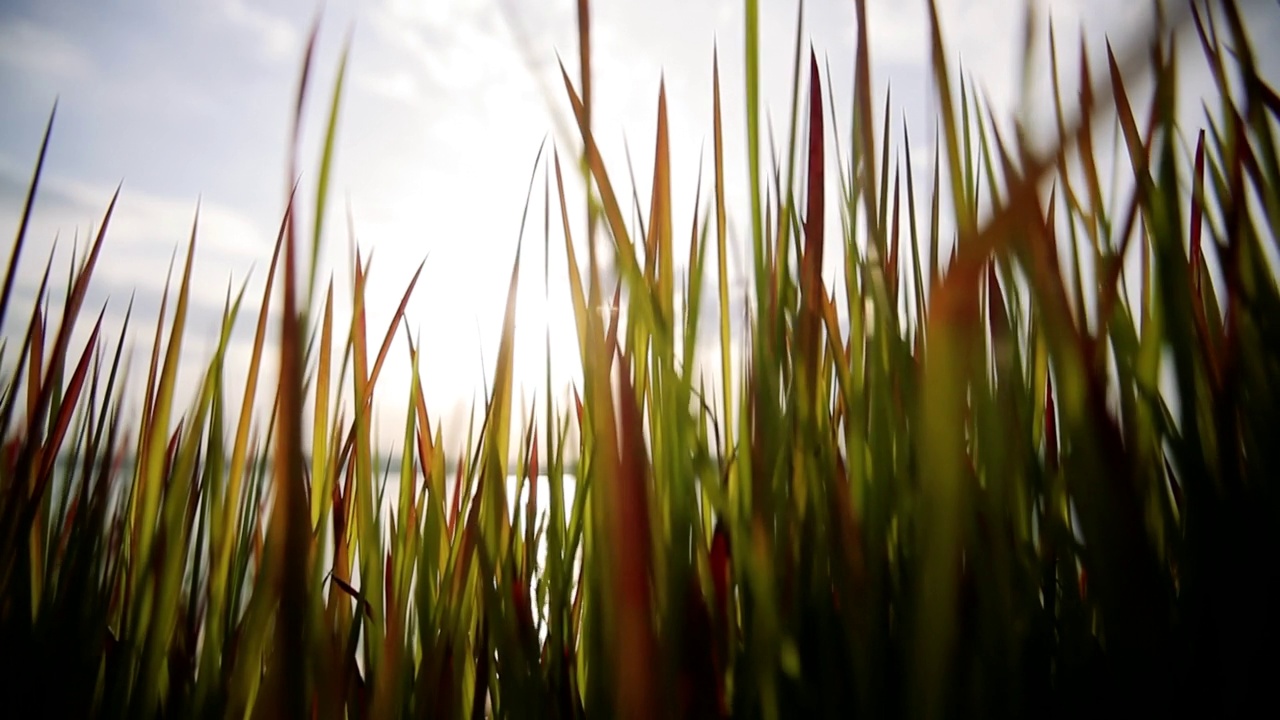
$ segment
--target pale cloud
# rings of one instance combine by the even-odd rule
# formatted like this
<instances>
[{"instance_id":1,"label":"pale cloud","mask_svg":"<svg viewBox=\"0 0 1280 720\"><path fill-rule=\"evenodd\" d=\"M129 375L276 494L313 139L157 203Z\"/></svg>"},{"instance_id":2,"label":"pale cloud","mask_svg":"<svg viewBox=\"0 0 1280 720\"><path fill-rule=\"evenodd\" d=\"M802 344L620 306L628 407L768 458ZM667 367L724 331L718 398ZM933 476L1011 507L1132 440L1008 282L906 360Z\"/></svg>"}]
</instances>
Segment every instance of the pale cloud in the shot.
<instances>
[{"instance_id":1,"label":"pale cloud","mask_svg":"<svg viewBox=\"0 0 1280 720\"><path fill-rule=\"evenodd\" d=\"M354 82L357 87L372 95L404 105L416 105L424 102L426 98L419 79L407 70L399 70L388 73L376 73L368 71L362 71L355 74Z\"/></svg>"},{"instance_id":2,"label":"pale cloud","mask_svg":"<svg viewBox=\"0 0 1280 720\"><path fill-rule=\"evenodd\" d=\"M24 18L17 18L0 24L0 66L6 67L7 71L21 74L34 73L60 81L68 79L82 78L93 73L93 64L86 52L61 33Z\"/></svg>"},{"instance_id":3,"label":"pale cloud","mask_svg":"<svg viewBox=\"0 0 1280 720\"><path fill-rule=\"evenodd\" d=\"M196 215L196 198L173 198L123 187L109 225L90 294L90 304L115 298L122 313L125 299L134 291L144 300L158 299L168 276L170 263L176 254L179 273ZM78 244L81 255L100 226L115 188L47 174L41 179L18 279L19 290L34 292L55 237L59 239L52 280L55 288L61 287L72 247ZM208 316L200 319L207 326L220 314L228 282L234 280L236 288L255 263L265 266L275 236L236 210L215 202L204 202L200 208L195 263L197 275L191 289L193 306ZM11 163L0 162L4 197L0 197L0 226L16 228L29 174Z\"/></svg>"},{"instance_id":4,"label":"pale cloud","mask_svg":"<svg viewBox=\"0 0 1280 720\"><path fill-rule=\"evenodd\" d=\"M256 36L260 50L268 60L279 62L291 62L296 60L302 48L302 34L297 26L286 17L278 15L243 0L223 0L221 10L228 21Z\"/></svg>"},{"instance_id":5,"label":"pale cloud","mask_svg":"<svg viewBox=\"0 0 1280 720\"><path fill-rule=\"evenodd\" d=\"M405 3L393 2L372 14L370 21L380 40L390 43L400 54L405 65L427 75L433 88L458 93L480 89L489 84L511 79L505 70L520 59L498 27L497 6L490 2L417 2Z\"/></svg>"}]
</instances>

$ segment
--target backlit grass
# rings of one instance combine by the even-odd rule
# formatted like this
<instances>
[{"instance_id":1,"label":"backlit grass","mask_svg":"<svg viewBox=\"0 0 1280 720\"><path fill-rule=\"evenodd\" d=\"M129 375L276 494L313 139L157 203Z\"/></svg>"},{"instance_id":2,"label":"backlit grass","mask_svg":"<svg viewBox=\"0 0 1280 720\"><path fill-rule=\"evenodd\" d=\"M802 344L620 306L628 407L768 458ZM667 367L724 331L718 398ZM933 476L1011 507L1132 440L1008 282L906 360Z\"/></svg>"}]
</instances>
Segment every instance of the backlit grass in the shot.
<instances>
[{"instance_id":1,"label":"backlit grass","mask_svg":"<svg viewBox=\"0 0 1280 720\"><path fill-rule=\"evenodd\" d=\"M1266 440L1280 427L1280 295L1269 257L1280 251L1280 99L1256 61L1236 2L1194 3L1171 14L1155 32L1108 53L1108 67L1054 67L1054 141L1040 149L996 119L967 79L952 72L932 1L930 33L939 127L931 177L914 177L910 141L890 147L891 98L872 98L865 2L858 1L851 134L833 133L842 98L796 34L795 101L784 148L763 150L756 0L746 0L745 109L722 107L718 57L710 67L712 152L690 226L671 212L671 158L661 90L648 207L627 201L593 139L588 5L579 0L580 68L557 100L571 117L576 144L544 145L532 170L520 240L564 249L583 375L570 404L558 404L549 372L534 411L520 411L512 381L520 256L514 257L501 343L473 437L449 438L431 423L417 368L428 347L401 326L416 275L386 328L366 323L367 259L357 255L353 286L342 290L316 271L343 78L328 93L329 120L317 184L311 225L285 211L262 295L229 292L218 343L189 406L177 394L199 219L151 335L141 414L126 414L123 350L136 327L107 328L83 302L96 265L110 255L112 197L93 242L71 265L66 296L49 297L50 260L32 309L9 304L50 134L46 131L0 299L6 342L0 353L0 699L21 716L92 717L708 716L1037 717L1112 714L1223 716L1267 700L1280 617L1268 588L1280 587L1280 442ZM399 468L379 466L370 422L381 375L397 334L406 336L412 373ZM1200 125L1178 124L1176 43L1197 43L1215 81ZM751 268L744 326L726 312L700 316L703 298L729 309L730 216L746 229ZM750 207L727 207L723 116L743 113ZM226 351L234 326L256 328L244 388L225 383ZM575 237L563 187L575 171L590 179L588 237ZM701 325L717 322L718 351L707 379L695 357ZM300 79L296 119L307 95L313 33ZM841 227L824 226L826 201L839 203ZM824 256L843 267L835 284L823 282ZM334 315L335 293L346 293L352 317ZM1058 78L1078 80L1079 97L1064 98ZM444 448L466 443L466 457L446 464ZM73 328L92 322L87 343L72 345ZM279 376L261 374L268 353L279 357ZM616 287L599 279L606 261L618 270ZM672 250L688 231L689 257Z\"/></svg>"}]
</instances>

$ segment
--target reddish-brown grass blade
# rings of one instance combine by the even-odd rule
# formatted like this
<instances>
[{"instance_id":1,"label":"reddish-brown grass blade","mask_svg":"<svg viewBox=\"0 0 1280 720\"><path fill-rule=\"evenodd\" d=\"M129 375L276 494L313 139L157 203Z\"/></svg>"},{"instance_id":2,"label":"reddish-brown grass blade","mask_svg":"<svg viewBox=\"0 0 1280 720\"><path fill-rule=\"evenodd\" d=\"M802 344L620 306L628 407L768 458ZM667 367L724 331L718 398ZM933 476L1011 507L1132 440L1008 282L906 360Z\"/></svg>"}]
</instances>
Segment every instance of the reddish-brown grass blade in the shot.
<instances>
[{"instance_id":1,"label":"reddish-brown grass blade","mask_svg":"<svg viewBox=\"0 0 1280 720\"><path fill-rule=\"evenodd\" d=\"M372 399L373 389L391 345L396 329L404 315L409 300L426 262L424 258L417 268L403 293L397 308L390 321L378 354L369 375L367 399Z\"/></svg>"},{"instance_id":2,"label":"reddish-brown grass blade","mask_svg":"<svg viewBox=\"0 0 1280 720\"><path fill-rule=\"evenodd\" d=\"M55 101L46 126L32 179L25 199L21 218L7 268L3 288L0 292L0 328L2 328L5 320L10 296L26 235L43 167L46 157L57 108L57 101Z\"/></svg>"},{"instance_id":3,"label":"reddish-brown grass blade","mask_svg":"<svg viewBox=\"0 0 1280 720\"><path fill-rule=\"evenodd\" d=\"M45 337L47 316L43 309L37 303L30 338L30 354L28 360L27 398L26 417L34 418L37 410L40 394L43 388L43 365L45 353ZM36 433L41 432L41 428L34 425L28 428L29 432Z\"/></svg>"},{"instance_id":4,"label":"reddish-brown grass blade","mask_svg":"<svg viewBox=\"0 0 1280 720\"><path fill-rule=\"evenodd\" d=\"M280 592L280 620L276 627L279 660L275 686L280 703L274 710L278 715L298 717L304 714L308 705L306 689L307 660L305 651L310 603L307 599L307 550L309 543L309 504L305 494L302 452L303 380L301 336L303 332L298 304L299 282L297 267L298 244L296 215L292 212L297 174L297 161L300 144L302 116L320 23L318 14L308 39L300 76L289 151L287 193L289 223L284 246L282 315L280 328L278 398L280 408L274 460L275 481L281 489L274 516L283 524L284 540L283 548L284 558Z\"/></svg>"},{"instance_id":5,"label":"reddish-brown grass blade","mask_svg":"<svg viewBox=\"0 0 1280 720\"><path fill-rule=\"evenodd\" d=\"M365 614L370 620L374 620L373 608L370 602L359 591L346 581L336 575L331 575L330 578L341 590L356 600Z\"/></svg>"},{"instance_id":6,"label":"reddish-brown grass blade","mask_svg":"<svg viewBox=\"0 0 1280 720\"><path fill-rule=\"evenodd\" d=\"M818 339L821 315L820 302L821 271L823 256L824 182L824 129L822 88L816 56L811 49L807 203L804 225L805 236L804 251L801 261L801 293L805 308L805 315L801 331L801 353L807 368L807 382L812 384L816 375L818 358Z\"/></svg>"},{"instance_id":7,"label":"reddish-brown grass blade","mask_svg":"<svg viewBox=\"0 0 1280 720\"><path fill-rule=\"evenodd\" d=\"M657 281L658 305L665 323L674 322L673 302L674 284L672 248L672 231L670 161L665 81L660 83L655 148L654 170L649 229L651 237L650 245L657 255Z\"/></svg>"},{"instance_id":8,"label":"reddish-brown grass blade","mask_svg":"<svg viewBox=\"0 0 1280 720\"><path fill-rule=\"evenodd\" d=\"M45 377L60 378L62 365L68 354L68 347L77 316L78 316L120 192L118 186L103 217L102 224L85 260L68 291L61 322L50 355L49 365ZM23 444L14 467L14 477L19 478L29 477L43 434L37 429L43 426L56 389L57 382L43 382L33 413L28 416L28 428L32 429ZM6 587L12 562L6 561L0 574L0 587ZM11 537L0 537L0 550L6 549ZM16 506L10 505L7 512L17 510ZM24 533L27 520L19 526ZM10 527L7 523L0 526L6 529Z\"/></svg>"},{"instance_id":9,"label":"reddish-brown grass blade","mask_svg":"<svg viewBox=\"0 0 1280 720\"><path fill-rule=\"evenodd\" d=\"M28 361L28 357L32 350L33 341L36 331L43 332L44 322L41 306L44 301L51 271L54 253L51 250L40 283L36 292L32 312L18 357L15 363L15 367L21 367ZM12 388L5 400L3 408L0 412L0 438L8 437L8 430L16 405L19 393L16 392L16 388ZM36 363L33 367L38 368L40 363ZM38 357L42 353L36 353Z\"/></svg>"},{"instance_id":10,"label":"reddish-brown grass blade","mask_svg":"<svg viewBox=\"0 0 1280 720\"><path fill-rule=\"evenodd\" d=\"M66 387L52 431L45 445L44 463L40 471L38 487L34 497L40 497L43 488L51 476L58 452L78 405L78 401L92 360L98 346L98 339L105 310L105 306L100 312L92 331L74 371Z\"/></svg>"},{"instance_id":11,"label":"reddish-brown grass blade","mask_svg":"<svg viewBox=\"0 0 1280 720\"><path fill-rule=\"evenodd\" d=\"M1189 269L1191 284L1194 294L1192 306L1197 334L1200 339L1201 350L1209 367L1215 386L1221 382L1221 367L1210 332L1205 311L1205 290L1201 282L1204 275L1202 242L1203 226L1204 180L1204 154L1205 132L1202 128L1199 132L1194 156L1193 185L1190 212L1190 250Z\"/></svg>"},{"instance_id":12,"label":"reddish-brown grass blade","mask_svg":"<svg viewBox=\"0 0 1280 720\"><path fill-rule=\"evenodd\" d=\"M617 641L614 670L618 673L617 701L619 717L652 717L656 709L655 640L651 624L653 616L650 586L651 558L651 533L647 479L648 456L643 435L643 422L630 379L631 373L627 358L615 344L613 348L621 365L618 396L619 428L618 464L611 511L611 522L615 553L613 599L616 603Z\"/></svg>"}]
</instances>

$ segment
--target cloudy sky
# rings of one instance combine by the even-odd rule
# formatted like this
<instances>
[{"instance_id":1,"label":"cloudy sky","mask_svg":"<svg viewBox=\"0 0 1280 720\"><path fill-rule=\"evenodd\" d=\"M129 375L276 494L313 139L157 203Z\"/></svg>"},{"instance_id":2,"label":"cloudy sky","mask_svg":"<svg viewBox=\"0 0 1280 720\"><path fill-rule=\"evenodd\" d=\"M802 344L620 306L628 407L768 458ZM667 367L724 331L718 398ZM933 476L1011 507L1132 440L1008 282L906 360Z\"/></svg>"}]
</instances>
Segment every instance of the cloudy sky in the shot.
<instances>
[{"instance_id":1,"label":"cloudy sky","mask_svg":"<svg viewBox=\"0 0 1280 720\"><path fill-rule=\"evenodd\" d=\"M52 142L10 316L1 331L12 342L23 330L45 260L57 237L55 268L65 268L73 246L83 248L118 183L124 185L85 313L107 306L108 337L114 342L129 296L135 297L135 364L143 367L170 261L184 250L198 201L201 208L191 315L180 392L187 392L211 350L226 292L248 279L249 306L256 305L285 198L290 119L306 38L321 6L317 0L136 0L125 3L0 0L0 228L16 228L45 122L56 97L59 103ZM362 252L373 256L369 309L371 326L379 337L413 269L427 261L408 313L409 328L425 346L421 370L431 412L449 423L462 417L492 367L525 195L538 146L545 136L570 158L577 147L555 130L568 111L556 57L577 78L576 13L572 0L369 0L329 0L324 7L302 138L302 213L309 231L315 172L329 96L345 37L352 41L321 266L322 281L333 275L342 319L350 296L350 226ZM687 237L698 170L710 188L711 56L718 43L721 61L731 225L749 223L744 172L742 3L729 0L655 0L648 2L597 2L593 16L596 130L608 163L627 196L626 146L647 206L658 84L665 77L670 119L677 237ZM891 83L894 110L909 128L918 177L928 178L933 128L925 0L870 0L870 23L876 99ZM540 167L523 257L517 374L535 388L542 382L543 333L550 328L556 384L572 382L578 373L565 282L563 239L553 210L550 292L543 287L542 171ZM1001 118L1018 111L1024 3L1019 0L940 2L949 53L977 80ZM830 63L841 136L847 139L855 31L853 2L814 0L806 4L803 32L821 59ZM1056 22L1067 67L1073 67L1075 37L1084 28L1097 50L1105 32L1118 44L1149 25L1148 3L1057 0L1036 5ZM763 0L761 22L763 103L782 142L787 128L796 8L792 3ZM399 435L409 374L403 345L398 345L381 383L378 420L391 443ZM250 348L253 316L242 317L231 354L231 381L237 383ZM572 217L582 218L579 184L570 184ZM736 228L731 241L746 248Z\"/></svg>"}]
</instances>

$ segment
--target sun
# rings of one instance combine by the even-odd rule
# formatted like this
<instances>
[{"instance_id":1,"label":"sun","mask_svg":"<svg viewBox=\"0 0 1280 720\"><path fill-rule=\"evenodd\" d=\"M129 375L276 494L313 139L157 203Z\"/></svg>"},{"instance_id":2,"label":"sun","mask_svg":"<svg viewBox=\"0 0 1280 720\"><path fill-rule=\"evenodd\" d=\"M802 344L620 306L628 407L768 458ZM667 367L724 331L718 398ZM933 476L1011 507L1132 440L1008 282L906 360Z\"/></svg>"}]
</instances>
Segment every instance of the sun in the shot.
<instances>
[{"instance_id":1,"label":"sun","mask_svg":"<svg viewBox=\"0 0 1280 720\"><path fill-rule=\"evenodd\" d=\"M581 358L572 307L566 290L553 279L548 289L539 277L517 291L515 330L514 383L528 394L544 395L549 368L553 393L557 394L581 383Z\"/></svg>"}]
</instances>

